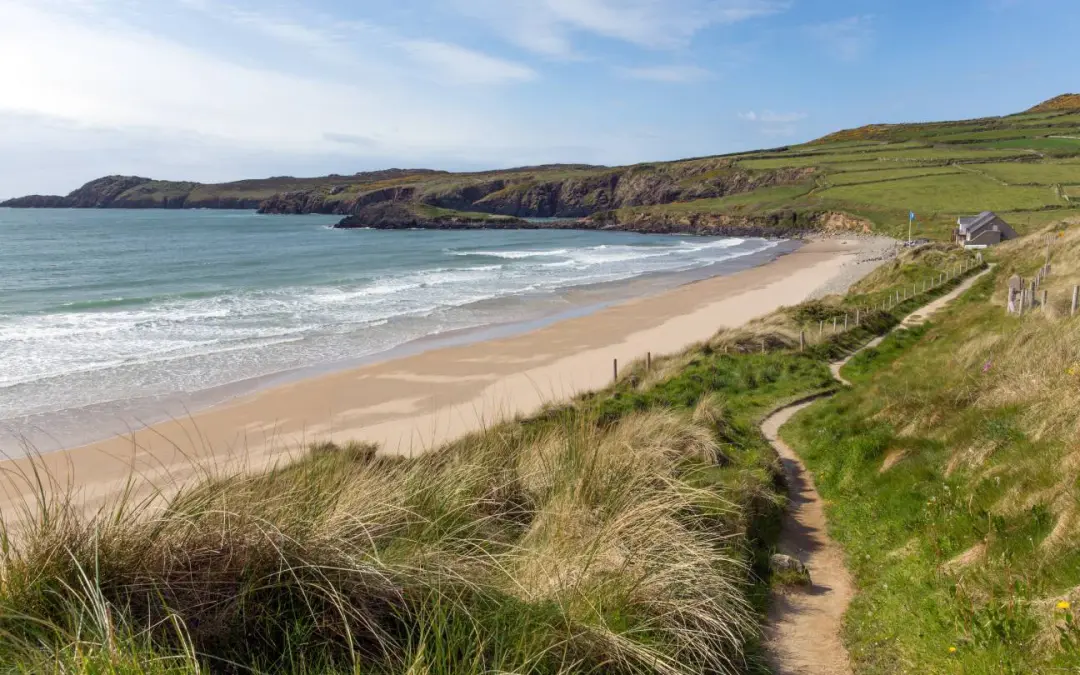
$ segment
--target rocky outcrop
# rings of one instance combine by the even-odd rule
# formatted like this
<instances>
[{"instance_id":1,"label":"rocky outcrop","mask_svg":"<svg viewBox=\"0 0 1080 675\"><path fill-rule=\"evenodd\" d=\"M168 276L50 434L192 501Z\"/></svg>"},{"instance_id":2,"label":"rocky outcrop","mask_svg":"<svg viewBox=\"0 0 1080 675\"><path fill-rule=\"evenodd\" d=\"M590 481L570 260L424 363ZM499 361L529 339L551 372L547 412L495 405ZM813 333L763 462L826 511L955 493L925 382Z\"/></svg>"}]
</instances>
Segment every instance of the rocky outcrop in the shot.
<instances>
[{"instance_id":1,"label":"rocky outcrop","mask_svg":"<svg viewBox=\"0 0 1080 675\"><path fill-rule=\"evenodd\" d=\"M791 209L780 209L767 212L745 215L711 212L671 212L658 209L654 210L631 211L628 216L621 212L608 212L596 215L590 220L596 228L658 234L678 233L717 236L760 237L792 237L821 230L831 213L826 212Z\"/></svg>"},{"instance_id":2,"label":"rocky outcrop","mask_svg":"<svg viewBox=\"0 0 1080 675\"><path fill-rule=\"evenodd\" d=\"M152 181L148 178L132 176L107 176L90 182L66 196L35 196L12 199L2 203L0 206L19 208L107 208L113 206L117 198L128 190Z\"/></svg>"},{"instance_id":3,"label":"rocky outcrop","mask_svg":"<svg viewBox=\"0 0 1080 675\"><path fill-rule=\"evenodd\" d=\"M382 202L363 207L358 212L343 219L334 227L341 229L372 228L371 229L520 229L530 225L526 220L509 217L436 212L428 213L403 202Z\"/></svg>"},{"instance_id":4,"label":"rocky outcrop","mask_svg":"<svg viewBox=\"0 0 1080 675\"><path fill-rule=\"evenodd\" d=\"M71 193L67 197L72 207L77 208L106 208L112 206L118 197L132 188L153 182L152 179L134 176L108 176L90 182Z\"/></svg>"},{"instance_id":5,"label":"rocky outcrop","mask_svg":"<svg viewBox=\"0 0 1080 675\"><path fill-rule=\"evenodd\" d=\"M54 195L30 195L27 196L15 198L0 202L0 207L19 208L66 208L71 206L66 197Z\"/></svg>"}]
</instances>

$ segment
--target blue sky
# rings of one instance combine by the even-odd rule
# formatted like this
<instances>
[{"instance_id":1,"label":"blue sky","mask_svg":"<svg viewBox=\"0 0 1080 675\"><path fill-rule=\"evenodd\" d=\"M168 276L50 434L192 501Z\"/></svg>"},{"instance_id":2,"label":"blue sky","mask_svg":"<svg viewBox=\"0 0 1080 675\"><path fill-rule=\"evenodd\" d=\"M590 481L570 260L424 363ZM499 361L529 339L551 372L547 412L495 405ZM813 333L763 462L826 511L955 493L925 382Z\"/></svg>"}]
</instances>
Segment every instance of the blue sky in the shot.
<instances>
[{"instance_id":1,"label":"blue sky","mask_svg":"<svg viewBox=\"0 0 1080 675\"><path fill-rule=\"evenodd\" d=\"M34 192L65 193L89 179L113 172L205 181L274 175L310 175L401 166L465 170L554 162L619 164L730 152L804 141L835 130L867 123L951 119L1016 112L1058 93L1080 90L1074 37L1080 33L1080 4L1072 0L306 0L0 0L0 197Z\"/></svg>"}]
</instances>

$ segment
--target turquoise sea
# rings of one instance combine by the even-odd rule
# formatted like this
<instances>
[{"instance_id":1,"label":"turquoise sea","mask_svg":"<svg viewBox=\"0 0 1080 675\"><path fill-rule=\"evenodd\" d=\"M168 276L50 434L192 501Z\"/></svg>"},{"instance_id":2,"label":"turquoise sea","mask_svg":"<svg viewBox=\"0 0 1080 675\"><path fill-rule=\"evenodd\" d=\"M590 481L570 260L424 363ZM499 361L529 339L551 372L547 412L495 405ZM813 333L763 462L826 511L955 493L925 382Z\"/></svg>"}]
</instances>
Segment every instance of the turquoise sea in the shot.
<instances>
[{"instance_id":1,"label":"turquoise sea","mask_svg":"<svg viewBox=\"0 0 1080 675\"><path fill-rule=\"evenodd\" d=\"M329 229L336 216L267 216L235 211L0 210L0 438L0 450L12 453L13 439L30 438L38 448L84 442L104 432L94 420L115 419L131 427L294 376L348 366L421 339L453 335L478 327L543 321L626 296L759 264L792 248L789 242L557 230L503 231L389 231Z\"/></svg>"}]
</instances>

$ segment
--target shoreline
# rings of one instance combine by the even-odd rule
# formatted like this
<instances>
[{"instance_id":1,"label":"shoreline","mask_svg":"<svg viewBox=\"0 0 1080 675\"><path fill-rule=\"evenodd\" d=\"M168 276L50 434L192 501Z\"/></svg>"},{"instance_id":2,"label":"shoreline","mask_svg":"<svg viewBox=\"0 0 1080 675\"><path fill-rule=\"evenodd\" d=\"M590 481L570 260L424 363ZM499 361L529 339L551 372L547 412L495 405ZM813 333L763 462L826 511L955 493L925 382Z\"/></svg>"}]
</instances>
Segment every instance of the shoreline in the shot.
<instances>
[{"instance_id":1,"label":"shoreline","mask_svg":"<svg viewBox=\"0 0 1080 675\"><path fill-rule=\"evenodd\" d=\"M674 353L725 328L738 326L783 306L797 304L842 277L860 277L870 270L857 265L860 254L883 249L882 240L853 237L814 240L772 262L728 275L691 282L663 292L618 303L520 334L441 348L277 386L193 414L88 445L4 462L7 506L32 492L16 478L34 468L45 471L55 485L75 488L86 503L100 503L122 491L133 474L151 485L173 487L211 469L259 468L290 458L314 441L362 441L378 443L384 453L414 455L502 419L532 413L544 404L608 385L612 376L612 358L625 365L647 353Z\"/></svg>"},{"instance_id":2,"label":"shoreline","mask_svg":"<svg viewBox=\"0 0 1080 675\"><path fill-rule=\"evenodd\" d=\"M279 387L421 354L428 351L518 336L563 321L589 315L613 305L658 294L715 277L730 275L767 264L802 247L804 240L776 240L757 250L703 266L673 271L655 271L624 279L587 283L529 295L511 295L484 299L455 308L461 310L499 305L508 314L495 320L412 337L369 353L291 367L219 383L193 390L159 394L126 395L74 407L44 410L0 420L0 458L17 459L30 454L45 454L91 445L175 419L190 417L213 408Z\"/></svg>"}]
</instances>

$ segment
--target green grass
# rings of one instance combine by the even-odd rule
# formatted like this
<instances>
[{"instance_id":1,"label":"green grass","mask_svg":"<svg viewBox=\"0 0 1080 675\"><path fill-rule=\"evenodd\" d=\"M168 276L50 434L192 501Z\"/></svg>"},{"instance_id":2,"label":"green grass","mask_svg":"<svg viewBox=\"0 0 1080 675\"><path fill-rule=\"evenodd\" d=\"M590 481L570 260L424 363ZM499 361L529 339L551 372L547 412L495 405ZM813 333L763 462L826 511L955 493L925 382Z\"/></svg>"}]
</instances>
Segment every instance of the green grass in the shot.
<instances>
[{"instance_id":1,"label":"green grass","mask_svg":"<svg viewBox=\"0 0 1080 675\"><path fill-rule=\"evenodd\" d=\"M1014 267L1029 275L1040 263L1043 238L1037 237L995 251L1004 268L984 280L931 324L890 335L879 348L856 356L843 371L855 387L804 411L781 431L809 465L828 507L830 533L841 543L860 590L845 619L845 640L858 673L998 673L1073 672L1080 667L1080 628L1073 615L1080 591L1080 550L1073 544L1072 515L1080 502L1074 457L1080 386L1065 370L1080 357L1076 344L1078 321L1036 315L1022 321L1003 315L1002 286ZM1072 231L1055 248L1055 259L1071 276L1077 235ZM1074 280L1049 278L1052 297L1063 296ZM1062 599L1073 603L1068 611L1055 607ZM970 553L969 563L957 562L963 553Z\"/></svg>"},{"instance_id":2,"label":"green grass","mask_svg":"<svg viewBox=\"0 0 1080 675\"><path fill-rule=\"evenodd\" d=\"M970 174L925 177L879 183L833 187L819 193L821 198L854 205L865 205L902 210L911 209L924 214L941 212L957 214L987 210L1003 211L1014 210L1027 210L1064 204L1051 189L1038 187L1004 187L984 177Z\"/></svg>"},{"instance_id":3,"label":"green grass","mask_svg":"<svg viewBox=\"0 0 1080 675\"><path fill-rule=\"evenodd\" d=\"M761 210L786 205L806 194L813 188L811 184L779 186L760 189L752 192L726 196L721 198L696 200L685 202L679 202L653 207L632 208L626 211L647 210L666 213L729 213L750 210Z\"/></svg>"},{"instance_id":4,"label":"green grass","mask_svg":"<svg viewBox=\"0 0 1080 675\"><path fill-rule=\"evenodd\" d=\"M1080 206L1074 203L1073 207L1052 211L1042 210L1032 211L1002 212L1001 214L1017 232L1023 235L1042 229L1047 225L1069 219L1080 218Z\"/></svg>"},{"instance_id":5,"label":"green grass","mask_svg":"<svg viewBox=\"0 0 1080 675\"><path fill-rule=\"evenodd\" d=\"M828 175L828 182L834 186L877 182L917 177L960 173L961 170L951 166L926 166L928 167L905 168L900 169L888 168L882 170L852 171L836 174Z\"/></svg>"},{"instance_id":6,"label":"green grass","mask_svg":"<svg viewBox=\"0 0 1080 675\"><path fill-rule=\"evenodd\" d=\"M980 142L978 141L995 140L1030 139L1038 137L1062 134L1068 134L1071 128L1067 126L1059 127L1033 127L996 129L972 132L953 133L933 136L932 141L941 143ZM1080 128L1075 130L1080 132Z\"/></svg>"},{"instance_id":7,"label":"green grass","mask_svg":"<svg viewBox=\"0 0 1080 675\"><path fill-rule=\"evenodd\" d=\"M459 219L481 221L491 221L510 220L510 217L480 212L473 212L459 211L431 206L426 204L415 204L411 206L417 214L425 218L436 219Z\"/></svg>"},{"instance_id":8,"label":"green grass","mask_svg":"<svg viewBox=\"0 0 1080 675\"><path fill-rule=\"evenodd\" d=\"M1007 183L1015 185L1023 185L1036 184L1042 185L1065 184L1080 184L1080 164L1052 163L1043 162L1037 163L1028 163L1001 163L978 165L971 167Z\"/></svg>"},{"instance_id":9,"label":"green grass","mask_svg":"<svg viewBox=\"0 0 1080 675\"><path fill-rule=\"evenodd\" d=\"M1064 138L1041 138L1039 139L1030 139L997 141L985 144L984 147L1002 150L1016 148L1045 153L1050 155L1073 156L1080 154L1080 140Z\"/></svg>"},{"instance_id":10,"label":"green grass","mask_svg":"<svg viewBox=\"0 0 1080 675\"><path fill-rule=\"evenodd\" d=\"M775 156L763 159L741 160L739 164L749 169L768 170L789 167L825 166L836 164L847 165L852 163L875 161L881 163L883 168L921 162L936 162L959 161L974 162L1023 156L1022 154L1012 150L973 147L935 148L918 147L893 150L888 146L880 147L876 149L857 153L851 152L831 154L792 154L788 156Z\"/></svg>"}]
</instances>

